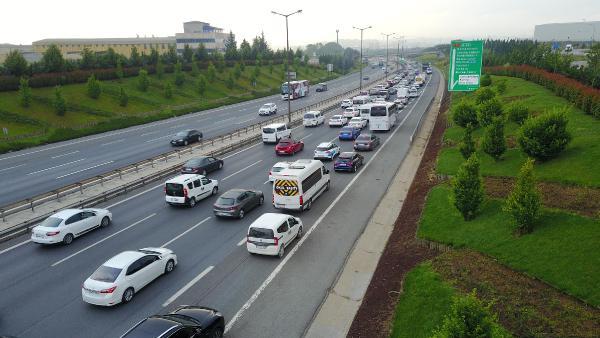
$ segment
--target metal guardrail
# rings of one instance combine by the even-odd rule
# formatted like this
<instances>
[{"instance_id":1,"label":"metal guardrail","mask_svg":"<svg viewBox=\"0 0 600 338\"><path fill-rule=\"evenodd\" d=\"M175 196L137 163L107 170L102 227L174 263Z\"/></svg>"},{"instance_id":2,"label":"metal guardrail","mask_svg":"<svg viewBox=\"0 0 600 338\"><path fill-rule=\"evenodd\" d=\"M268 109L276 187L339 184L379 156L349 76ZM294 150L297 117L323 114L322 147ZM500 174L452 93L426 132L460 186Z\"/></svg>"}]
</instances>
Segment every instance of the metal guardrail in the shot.
<instances>
[{"instance_id":1,"label":"metal guardrail","mask_svg":"<svg viewBox=\"0 0 600 338\"><path fill-rule=\"evenodd\" d=\"M234 136L240 137L245 134L254 132L269 124L279 122L287 122L288 116L285 114L244 127L237 129L232 132L202 141L198 144L188 146L182 149L175 150L144 160L135 163L58 189L29 198L0 208L0 217L4 223L7 216L29 209L33 212L35 207L47 202L55 200L60 201L61 197L79 192L83 194L84 189L100 184L112 179L121 178L125 174L139 171L142 167L152 166L161 161L166 162L173 158L180 158L182 154L191 153L202 149L208 145L218 144L228 139L232 140ZM147 176L143 176L136 180L96 196L84 199L68 205L64 205L59 208L15 225L0 232L0 241L25 233L35 224L52 214L65 208L88 207L105 201L109 199L170 175L179 170L182 164L178 163L172 166ZM356 88L292 112L292 122L289 127L299 125L305 112L312 110L328 111L339 107L340 100L356 93L360 89ZM219 148L208 153L212 156L218 156L252 143L262 140L261 133L229 145ZM383 78L381 77L367 83L362 89L368 88Z\"/></svg>"}]
</instances>

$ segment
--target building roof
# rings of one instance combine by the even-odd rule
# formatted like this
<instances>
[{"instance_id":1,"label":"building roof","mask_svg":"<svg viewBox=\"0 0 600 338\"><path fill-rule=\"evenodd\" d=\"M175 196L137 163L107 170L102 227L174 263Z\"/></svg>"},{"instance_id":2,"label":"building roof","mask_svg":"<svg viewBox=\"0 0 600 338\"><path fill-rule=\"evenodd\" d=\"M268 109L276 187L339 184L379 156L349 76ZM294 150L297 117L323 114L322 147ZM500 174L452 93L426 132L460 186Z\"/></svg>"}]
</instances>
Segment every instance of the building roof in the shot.
<instances>
[{"instance_id":1,"label":"building roof","mask_svg":"<svg viewBox=\"0 0 600 338\"><path fill-rule=\"evenodd\" d=\"M175 39L174 35L169 37L150 37L116 38L75 38L53 39L44 39L33 42L33 45L64 44L141 44L146 43L150 44L155 43L175 43Z\"/></svg>"}]
</instances>

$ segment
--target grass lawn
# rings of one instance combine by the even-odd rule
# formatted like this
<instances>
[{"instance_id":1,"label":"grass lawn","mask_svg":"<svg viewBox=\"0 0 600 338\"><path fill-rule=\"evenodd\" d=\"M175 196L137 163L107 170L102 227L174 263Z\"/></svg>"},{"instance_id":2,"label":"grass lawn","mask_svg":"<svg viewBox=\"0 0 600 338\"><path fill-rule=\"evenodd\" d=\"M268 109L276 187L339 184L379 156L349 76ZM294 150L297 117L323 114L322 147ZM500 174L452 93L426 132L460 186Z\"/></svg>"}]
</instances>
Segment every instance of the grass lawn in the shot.
<instances>
[{"instance_id":1,"label":"grass lawn","mask_svg":"<svg viewBox=\"0 0 600 338\"><path fill-rule=\"evenodd\" d=\"M491 199L485 201L478 216L472 221L466 222L450 202L451 189L446 185L441 185L431 189L426 203L418 233L419 237L459 247L467 247L493 257L503 264L540 279L560 290L581 299L594 306L600 306L600 252L597 247L600 242L600 222L595 219L552 210L544 209L541 217L533 233L519 237L514 236L509 215L502 210L503 201Z\"/></svg>"},{"instance_id":2,"label":"grass lawn","mask_svg":"<svg viewBox=\"0 0 600 338\"><path fill-rule=\"evenodd\" d=\"M571 142L566 149L556 158L543 163L536 163L535 170L537 177L541 180L592 187L600 187L600 170L597 170L600 159L600 120L594 118L572 106L568 115L569 119L568 128L573 137ZM500 81L506 81L507 91L499 97L506 104L515 101L519 101L529 107L533 114L538 114L544 111L567 106L571 106L567 101L555 95L541 86L518 78L492 76L493 83ZM497 162L480 150L478 152L481 163L481 171L484 176L516 176L520 167L527 157L515 144L516 148L510 148L505 154L503 159ZM455 125L445 130L444 139L448 146L442 149L438 159L437 169L438 173L453 175L463 160L456 146L463 134L463 128ZM516 144L515 139L519 127L516 123L508 122L505 128L506 137L512 139L510 143ZM453 105L461 99L470 99L472 94L453 96ZM480 127L474 134L475 139L483 135Z\"/></svg>"}]
</instances>

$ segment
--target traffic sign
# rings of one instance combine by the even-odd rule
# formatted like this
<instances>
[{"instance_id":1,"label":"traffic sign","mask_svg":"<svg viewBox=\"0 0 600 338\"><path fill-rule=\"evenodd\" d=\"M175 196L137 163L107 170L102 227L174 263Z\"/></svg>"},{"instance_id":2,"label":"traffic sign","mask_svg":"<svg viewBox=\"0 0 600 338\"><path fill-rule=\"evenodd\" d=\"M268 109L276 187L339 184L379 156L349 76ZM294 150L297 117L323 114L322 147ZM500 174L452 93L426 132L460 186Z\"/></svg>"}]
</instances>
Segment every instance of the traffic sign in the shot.
<instances>
[{"instance_id":1,"label":"traffic sign","mask_svg":"<svg viewBox=\"0 0 600 338\"><path fill-rule=\"evenodd\" d=\"M450 57L448 87L448 91L472 91L479 88L481 73L483 49L483 40L470 41L454 40L451 42Z\"/></svg>"}]
</instances>

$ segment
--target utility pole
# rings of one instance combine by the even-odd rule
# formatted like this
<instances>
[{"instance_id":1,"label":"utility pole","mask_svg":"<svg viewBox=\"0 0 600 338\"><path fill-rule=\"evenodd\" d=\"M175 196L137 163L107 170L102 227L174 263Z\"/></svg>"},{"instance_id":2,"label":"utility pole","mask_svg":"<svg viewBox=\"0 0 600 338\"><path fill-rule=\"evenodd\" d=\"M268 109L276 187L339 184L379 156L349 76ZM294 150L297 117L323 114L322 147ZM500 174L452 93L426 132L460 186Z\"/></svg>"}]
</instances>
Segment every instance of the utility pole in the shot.
<instances>
[{"instance_id":1,"label":"utility pole","mask_svg":"<svg viewBox=\"0 0 600 338\"><path fill-rule=\"evenodd\" d=\"M389 70L389 36L392 36L396 34L394 33L390 33L388 34L382 33L382 35L386 36L386 64L385 77L386 81L388 76Z\"/></svg>"},{"instance_id":2,"label":"utility pole","mask_svg":"<svg viewBox=\"0 0 600 338\"><path fill-rule=\"evenodd\" d=\"M361 34L360 45L360 81L359 90L362 91L363 71L363 55L362 51L363 39L363 31L367 29L372 28L372 26L363 27L361 28L353 26L354 29L360 30Z\"/></svg>"},{"instance_id":3,"label":"utility pole","mask_svg":"<svg viewBox=\"0 0 600 338\"><path fill-rule=\"evenodd\" d=\"M286 56L286 65L287 81L286 85L287 87L288 109L288 123L291 123L291 98L292 92L291 94L290 75L289 66L290 62L289 57L290 59L289 37L288 24L288 17L294 14L301 13L303 10L298 10L288 14L282 14L274 11L270 11L274 14L279 15L285 17L286 27L286 47L287 45L286 51L287 55Z\"/></svg>"},{"instance_id":4,"label":"utility pole","mask_svg":"<svg viewBox=\"0 0 600 338\"><path fill-rule=\"evenodd\" d=\"M339 46L339 29L336 29L336 42Z\"/></svg>"}]
</instances>

